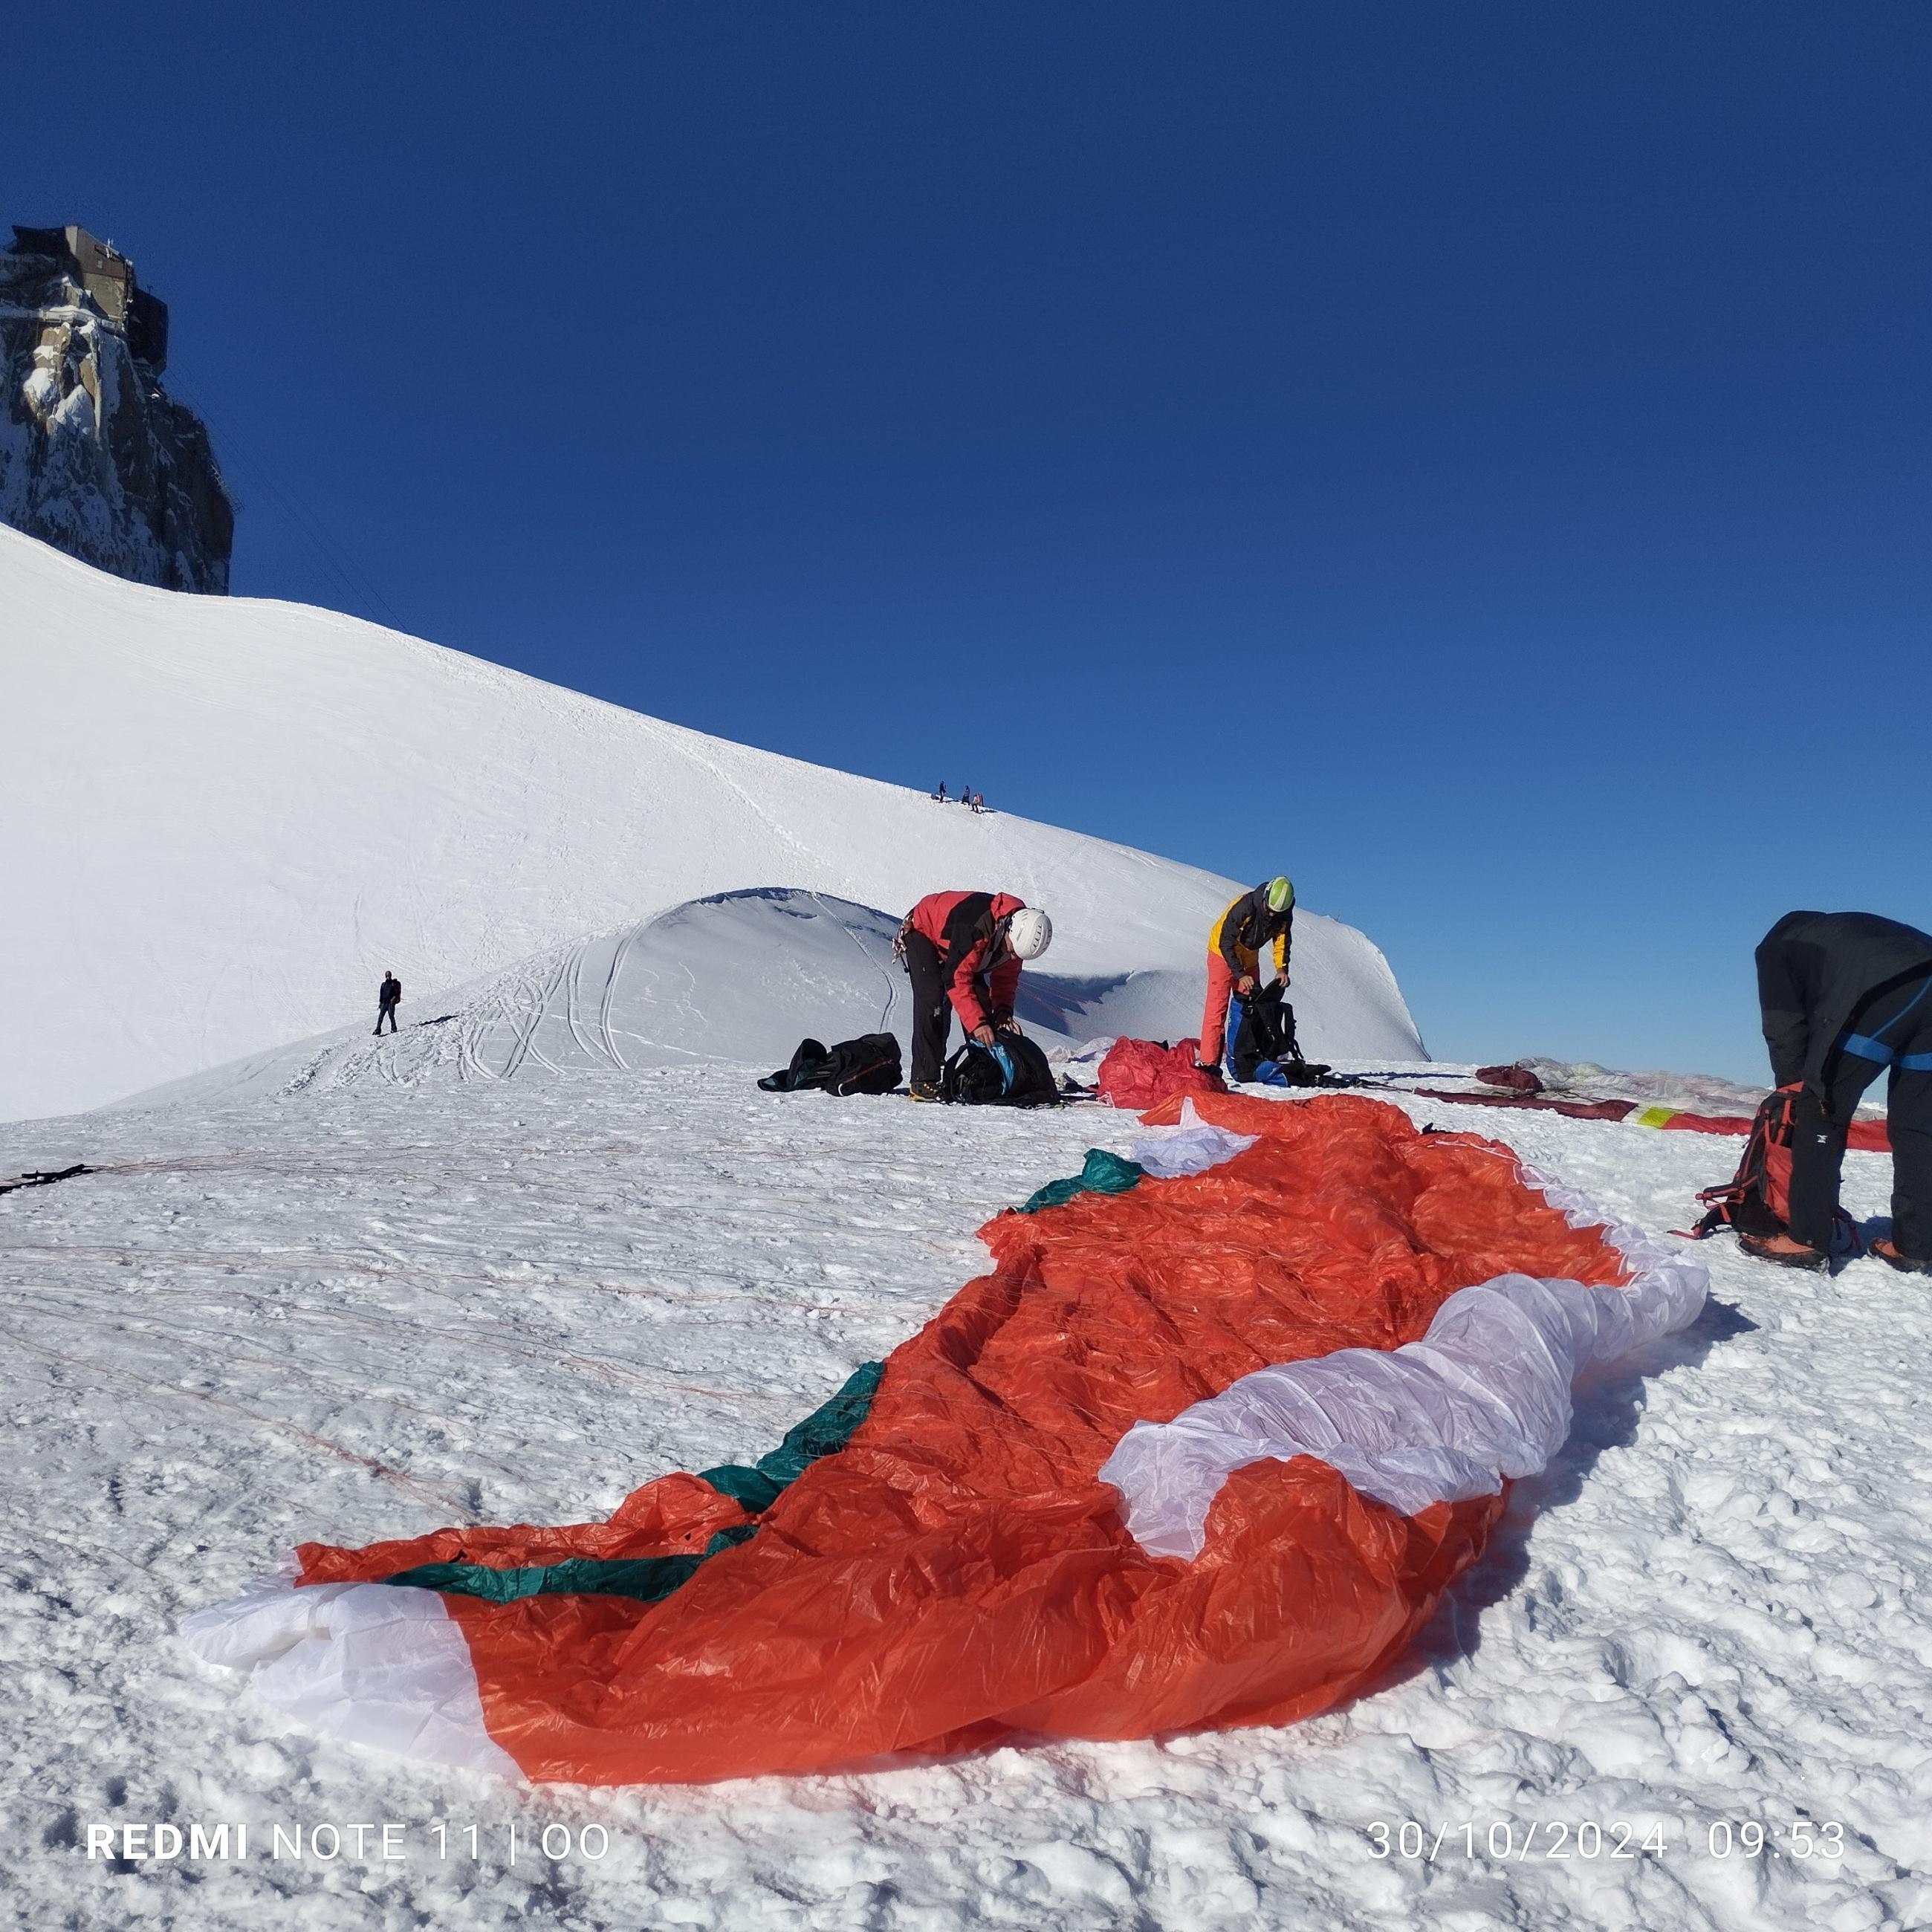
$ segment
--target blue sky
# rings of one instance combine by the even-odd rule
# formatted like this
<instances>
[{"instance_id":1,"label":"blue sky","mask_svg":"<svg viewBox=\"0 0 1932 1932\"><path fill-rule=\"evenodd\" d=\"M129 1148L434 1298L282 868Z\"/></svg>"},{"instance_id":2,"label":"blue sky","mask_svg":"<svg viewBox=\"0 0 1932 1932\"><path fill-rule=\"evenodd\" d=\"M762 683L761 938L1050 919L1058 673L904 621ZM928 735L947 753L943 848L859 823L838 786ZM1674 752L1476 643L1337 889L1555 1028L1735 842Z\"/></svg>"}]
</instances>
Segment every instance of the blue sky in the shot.
<instances>
[{"instance_id":1,"label":"blue sky","mask_svg":"<svg viewBox=\"0 0 1932 1932\"><path fill-rule=\"evenodd\" d=\"M914 785L971 782L996 803L1251 878L1288 868L1308 904L1361 924L1388 952L1433 1052L1456 1058L1534 1053L1757 1075L1751 946L1791 906L1864 907L1932 927L1928 452L1932 448L1932 14L1908 4L1180 4L457 6L99 5L52 34L40 82L9 90L4 219L82 222L122 245L173 312L172 385L205 411L242 503L236 589L334 604L701 729Z\"/></svg>"}]
</instances>

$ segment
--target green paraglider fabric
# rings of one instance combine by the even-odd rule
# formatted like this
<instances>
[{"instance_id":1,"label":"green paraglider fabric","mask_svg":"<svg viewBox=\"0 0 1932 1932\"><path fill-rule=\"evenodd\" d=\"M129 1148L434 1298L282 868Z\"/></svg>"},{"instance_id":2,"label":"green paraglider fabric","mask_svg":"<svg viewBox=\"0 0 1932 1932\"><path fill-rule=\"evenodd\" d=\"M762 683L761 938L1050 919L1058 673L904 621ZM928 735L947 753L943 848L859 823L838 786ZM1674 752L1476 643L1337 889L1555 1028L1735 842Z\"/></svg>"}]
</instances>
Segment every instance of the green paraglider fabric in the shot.
<instances>
[{"instance_id":1,"label":"green paraglider fabric","mask_svg":"<svg viewBox=\"0 0 1932 1932\"><path fill-rule=\"evenodd\" d=\"M503 1568L456 1562L420 1565L382 1580L387 1584L417 1587L502 1603L544 1594L592 1594L631 1598L648 1604L661 1600L686 1582L710 1557L744 1541L754 1532L754 1526L743 1525L717 1532L700 1554L620 1561L573 1558L550 1565Z\"/></svg>"},{"instance_id":2,"label":"green paraglider fabric","mask_svg":"<svg viewBox=\"0 0 1932 1932\"><path fill-rule=\"evenodd\" d=\"M416 1565L380 1580L387 1584L422 1588L502 1604L543 1594L589 1594L628 1597L650 1604L665 1598L688 1581L710 1557L743 1542L755 1532L756 1525L744 1523L718 1531L700 1553L624 1560L576 1558L547 1565L503 1568L466 1562L444 1562ZM862 1364L835 1396L786 1433L779 1446L752 1466L727 1465L700 1472L701 1479L754 1516L770 1507L815 1460L841 1450L868 1414L884 1371L880 1362Z\"/></svg>"},{"instance_id":3,"label":"green paraglider fabric","mask_svg":"<svg viewBox=\"0 0 1932 1932\"><path fill-rule=\"evenodd\" d=\"M702 1480L740 1502L748 1514L756 1514L768 1508L812 1462L841 1450L866 1416L883 1373L883 1364L873 1361L860 1366L832 1398L786 1433L778 1448L760 1458L755 1466L726 1465L698 1472Z\"/></svg>"},{"instance_id":4,"label":"green paraglider fabric","mask_svg":"<svg viewBox=\"0 0 1932 1932\"><path fill-rule=\"evenodd\" d=\"M1145 1170L1132 1161L1102 1149L1089 1150L1081 1174L1048 1183L1031 1195L1018 1211L1031 1214L1047 1208L1060 1206L1084 1193L1120 1194L1130 1190L1144 1177Z\"/></svg>"}]
</instances>

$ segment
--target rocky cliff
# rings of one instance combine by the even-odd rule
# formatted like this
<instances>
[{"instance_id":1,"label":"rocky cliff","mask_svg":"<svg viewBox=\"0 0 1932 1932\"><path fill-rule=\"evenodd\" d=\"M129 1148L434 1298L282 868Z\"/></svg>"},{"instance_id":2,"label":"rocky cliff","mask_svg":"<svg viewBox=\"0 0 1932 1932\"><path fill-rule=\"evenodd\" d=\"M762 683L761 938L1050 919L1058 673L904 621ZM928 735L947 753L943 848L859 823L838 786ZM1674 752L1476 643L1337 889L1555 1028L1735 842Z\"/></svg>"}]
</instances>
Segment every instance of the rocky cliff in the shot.
<instances>
[{"instance_id":1,"label":"rocky cliff","mask_svg":"<svg viewBox=\"0 0 1932 1932\"><path fill-rule=\"evenodd\" d=\"M14 245L0 257L0 520L96 566L137 583L218 595L227 591L234 512L200 418L160 386L166 351L166 308L136 284L132 264L80 229L14 230Z\"/></svg>"}]
</instances>

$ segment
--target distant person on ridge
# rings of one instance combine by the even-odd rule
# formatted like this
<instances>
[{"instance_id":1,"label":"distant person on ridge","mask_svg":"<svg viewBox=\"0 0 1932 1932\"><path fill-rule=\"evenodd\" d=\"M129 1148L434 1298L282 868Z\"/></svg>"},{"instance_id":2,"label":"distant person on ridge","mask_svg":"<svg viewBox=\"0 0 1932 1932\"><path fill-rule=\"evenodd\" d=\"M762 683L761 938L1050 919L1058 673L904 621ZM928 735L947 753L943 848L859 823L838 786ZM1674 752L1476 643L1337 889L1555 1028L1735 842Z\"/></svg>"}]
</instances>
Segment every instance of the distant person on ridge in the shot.
<instances>
[{"instance_id":1,"label":"distant person on ridge","mask_svg":"<svg viewBox=\"0 0 1932 1932\"><path fill-rule=\"evenodd\" d=\"M375 1034L380 1036L384 1020L387 1019L392 1034L397 1031L395 1011L402 996L401 985L386 968L386 974L379 988L379 1016Z\"/></svg>"},{"instance_id":2,"label":"distant person on ridge","mask_svg":"<svg viewBox=\"0 0 1932 1932\"><path fill-rule=\"evenodd\" d=\"M1779 920L1755 950L1762 1026L1777 1087L1802 1086L1796 1105L1789 1194L1789 1232L1768 1236L1740 1235L1741 1245L1756 1257L1790 1266L1818 1269L1828 1264L1847 1130L1862 1092L1888 1067L1888 1128L1894 1163L1893 1235L1872 1244L1871 1252L1897 1270L1932 1274L1932 935L1876 914L1793 911Z\"/></svg>"},{"instance_id":3,"label":"distant person on ridge","mask_svg":"<svg viewBox=\"0 0 1932 1932\"><path fill-rule=\"evenodd\" d=\"M896 944L910 977L914 1009L910 1093L914 1100L935 1100L953 1012L956 1012L967 1036L991 1047L1000 1031L1018 1031L1012 1012L1023 962L1040 957L1051 941L1052 926L1046 914L1010 894L955 891L933 893L921 899L905 917Z\"/></svg>"},{"instance_id":4,"label":"distant person on ridge","mask_svg":"<svg viewBox=\"0 0 1932 1932\"><path fill-rule=\"evenodd\" d=\"M939 783L935 792L931 796L938 802L949 802L947 792L943 781Z\"/></svg>"},{"instance_id":5,"label":"distant person on ridge","mask_svg":"<svg viewBox=\"0 0 1932 1932\"><path fill-rule=\"evenodd\" d=\"M1196 1056L1196 1065L1204 1070L1217 1070L1222 1057L1230 994L1244 998L1256 988L1262 949L1273 945L1274 976L1285 987L1288 982L1294 894L1292 881L1279 875L1233 901L1214 925L1209 936L1207 994Z\"/></svg>"}]
</instances>

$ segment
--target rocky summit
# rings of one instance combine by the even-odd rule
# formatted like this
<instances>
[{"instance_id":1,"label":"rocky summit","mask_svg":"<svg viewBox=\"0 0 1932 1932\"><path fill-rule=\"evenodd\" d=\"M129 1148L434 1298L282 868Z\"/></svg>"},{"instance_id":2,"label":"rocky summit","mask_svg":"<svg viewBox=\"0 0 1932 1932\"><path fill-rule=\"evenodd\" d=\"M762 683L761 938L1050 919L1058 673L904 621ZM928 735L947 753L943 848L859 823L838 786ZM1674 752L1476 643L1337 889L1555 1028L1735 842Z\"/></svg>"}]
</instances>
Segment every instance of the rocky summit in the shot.
<instances>
[{"instance_id":1,"label":"rocky summit","mask_svg":"<svg viewBox=\"0 0 1932 1932\"><path fill-rule=\"evenodd\" d=\"M201 419L161 387L169 333L166 305L137 284L132 262L81 227L14 228L12 245L0 259L0 520L96 566L134 581L173 590L224 595L228 588L234 512Z\"/></svg>"}]
</instances>

